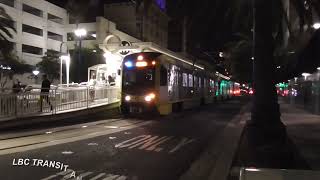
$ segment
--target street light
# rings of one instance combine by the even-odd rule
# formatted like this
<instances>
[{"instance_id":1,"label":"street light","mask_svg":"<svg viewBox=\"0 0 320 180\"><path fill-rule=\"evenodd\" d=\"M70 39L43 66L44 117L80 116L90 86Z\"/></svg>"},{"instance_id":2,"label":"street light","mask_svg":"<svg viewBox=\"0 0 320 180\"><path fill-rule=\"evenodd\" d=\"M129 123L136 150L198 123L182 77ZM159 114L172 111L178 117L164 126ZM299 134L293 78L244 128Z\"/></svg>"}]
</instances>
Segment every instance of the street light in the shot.
<instances>
[{"instance_id":1,"label":"street light","mask_svg":"<svg viewBox=\"0 0 320 180\"><path fill-rule=\"evenodd\" d=\"M66 68L67 73L66 71L67 78L66 76L67 81L66 79L67 86L69 86L69 78L70 80L69 76L70 62L70 55L68 54L64 54L66 55L61 55L60 58L60 83L62 86L62 65L63 61L65 61L66 67Z\"/></svg>"},{"instance_id":2,"label":"street light","mask_svg":"<svg viewBox=\"0 0 320 180\"><path fill-rule=\"evenodd\" d=\"M81 28L80 29L76 29L74 32L76 36L81 38L82 37L86 35L87 33L87 31L85 29Z\"/></svg>"},{"instance_id":3,"label":"street light","mask_svg":"<svg viewBox=\"0 0 320 180\"><path fill-rule=\"evenodd\" d=\"M32 73L36 76L41 72L38 70L33 70Z\"/></svg>"},{"instance_id":4,"label":"street light","mask_svg":"<svg viewBox=\"0 0 320 180\"><path fill-rule=\"evenodd\" d=\"M309 73L302 73L302 77L303 75L306 81L308 79L306 78L312 74Z\"/></svg>"},{"instance_id":5,"label":"street light","mask_svg":"<svg viewBox=\"0 0 320 180\"><path fill-rule=\"evenodd\" d=\"M319 67L316 69L320 71L320 67Z\"/></svg>"},{"instance_id":6,"label":"street light","mask_svg":"<svg viewBox=\"0 0 320 180\"><path fill-rule=\"evenodd\" d=\"M75 34L79 39L79 48L78 57L79 55L78 59L79 57L78 61L78 63L79 61L78 66L81 66L81 55L82 37L86 36L87 32L85 29L81 28L78 28L80 29L76 29L74 32ZM78 71L78 76L80 79L81 81L81 71Z\"/></svg>"},{"instance_id":7,"label":"street light","mask_svg":"<svg viewBox=\"0 0 320 180\"><path fill-rule=\"evenodd\" d=\"M314 29L318 30L320 27L320 23L314 23L313 26Z\"/></svg>"}]
</instances>

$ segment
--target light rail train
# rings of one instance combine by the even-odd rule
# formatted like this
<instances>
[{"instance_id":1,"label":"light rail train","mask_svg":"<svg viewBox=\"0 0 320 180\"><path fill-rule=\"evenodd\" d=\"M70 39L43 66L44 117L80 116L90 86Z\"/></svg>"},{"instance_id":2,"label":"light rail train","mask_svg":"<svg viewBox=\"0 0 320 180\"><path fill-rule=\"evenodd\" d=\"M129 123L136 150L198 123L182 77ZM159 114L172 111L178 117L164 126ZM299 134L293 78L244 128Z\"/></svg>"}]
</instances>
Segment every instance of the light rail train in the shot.
<instances>
[{"instance_id":1,"label":"light rail train","mask_svg":"<svg viewBox=\"0 0 320 180\"><path fill-rule=\"evenodd\" d=\"M164 115L170 114L172 112L192 108L199 105L209 103L219 100L231 98L235 93L239 92L239 84L229 80L229 78L221 74L214 72L210 72L202 67L184 59L157 52L145 52L141 53L130 54L124 58L122 66L122 86L121 109L124 114L133 113L141 113L147 111L152 111Z\"/></svg>"}]
</instances>

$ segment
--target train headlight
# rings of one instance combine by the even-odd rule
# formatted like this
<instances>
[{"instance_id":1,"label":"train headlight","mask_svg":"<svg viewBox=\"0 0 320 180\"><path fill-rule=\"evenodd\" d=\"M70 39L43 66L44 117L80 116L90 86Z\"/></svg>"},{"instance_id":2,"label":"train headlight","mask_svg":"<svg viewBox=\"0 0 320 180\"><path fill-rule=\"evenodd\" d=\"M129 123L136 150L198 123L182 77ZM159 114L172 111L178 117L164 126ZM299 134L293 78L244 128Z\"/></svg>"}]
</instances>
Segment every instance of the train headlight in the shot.
<instances>
[{"instance_id":1,"label":"train headlight","mask_svg":"<svg viewBox=\"0 0 320 180\"><path fill-rule=\"evenodd\" d=\"M126 97L125 95L125 101L130 101L131 100L131 96L127 95Z\"/></svg>"},{"instance_id":2,"label":"train headlight","mask_svg":"<svg viewBox=\"0 0 320 180\"><path fill-rule=\"evenodd\" d=\"M155 97L155 95L156 94L152 93L146 96L145 97L145 101L148 102L152 101Z\"/></svg>"}]
</instances>

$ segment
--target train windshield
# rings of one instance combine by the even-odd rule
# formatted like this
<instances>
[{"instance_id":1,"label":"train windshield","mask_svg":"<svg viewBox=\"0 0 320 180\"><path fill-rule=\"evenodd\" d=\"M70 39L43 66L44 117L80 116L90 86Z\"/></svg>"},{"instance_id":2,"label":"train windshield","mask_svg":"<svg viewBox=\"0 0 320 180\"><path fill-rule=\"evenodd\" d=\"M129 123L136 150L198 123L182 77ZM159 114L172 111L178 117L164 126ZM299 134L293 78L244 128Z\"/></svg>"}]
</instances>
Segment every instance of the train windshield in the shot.
<instances>
[{"instance_id":1,"label":"train windshield","mask_svg":"<svg viewBox=\"0 0 320 180\"><path fill-rule=\"evenodd\" d=\"M144 69L137 69L125 70L124 74L123 85L123 90L127 92L129 91L132 92L138 92L136 93L143 91L153 88L154 88L155 84L155 69L153 68L146 68Z\"/></svg>"}]
</instances>

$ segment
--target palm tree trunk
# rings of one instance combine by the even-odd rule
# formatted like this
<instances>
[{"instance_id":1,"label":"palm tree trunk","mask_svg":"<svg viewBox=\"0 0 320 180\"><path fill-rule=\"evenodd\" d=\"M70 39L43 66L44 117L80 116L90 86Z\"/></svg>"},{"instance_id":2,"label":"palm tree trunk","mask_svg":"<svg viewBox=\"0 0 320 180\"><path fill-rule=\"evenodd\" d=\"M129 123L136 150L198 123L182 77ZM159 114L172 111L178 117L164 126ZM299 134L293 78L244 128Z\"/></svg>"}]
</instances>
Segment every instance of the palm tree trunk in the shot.
<instances>
[{"instance_id":1,"label":"palm tree trunk","mask_svg":"<svg viewBox=\"0 0 320 180\"><path fill-rule=\"evenodd\" d=\"M275 85L275 68L273 52L274 54L274 40L272 35L275 23L272 15L274 8L280 3L268 0L254 0L255 18L255 28L254 37L255 41L254 50L254 61L253 70L254 68L253 77L253 85L255 93L254 92L251 120L248 124L249 136L254 144L259 145L263 145L276 142L275 141L282 143L285 141L286 133L285 128L280 119L280 113L277 95Z\"/></svg>"}]
</instances>

